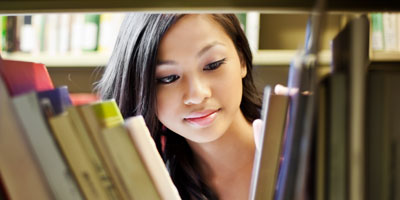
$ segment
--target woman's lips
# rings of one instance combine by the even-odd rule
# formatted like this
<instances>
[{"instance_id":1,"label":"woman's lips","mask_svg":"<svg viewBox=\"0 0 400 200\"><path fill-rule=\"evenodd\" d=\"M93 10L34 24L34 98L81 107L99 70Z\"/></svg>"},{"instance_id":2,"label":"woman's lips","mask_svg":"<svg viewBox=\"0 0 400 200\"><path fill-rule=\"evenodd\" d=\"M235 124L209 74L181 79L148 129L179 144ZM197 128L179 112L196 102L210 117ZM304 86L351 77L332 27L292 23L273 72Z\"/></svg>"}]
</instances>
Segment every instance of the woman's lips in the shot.
<instances>
[{"instance_id":1,"label":"woman's lips","mask_svg":"<svg viewBox=\"0 0 400 200\"><path fill-rule=\"evenodd\" d=\"M208 111L196 112L192 113L188 116L184 118L184 120L192 124L197 126L204 127L210 125L216 118L219 110L206 110Z\"/></svg>"}]
</instances>

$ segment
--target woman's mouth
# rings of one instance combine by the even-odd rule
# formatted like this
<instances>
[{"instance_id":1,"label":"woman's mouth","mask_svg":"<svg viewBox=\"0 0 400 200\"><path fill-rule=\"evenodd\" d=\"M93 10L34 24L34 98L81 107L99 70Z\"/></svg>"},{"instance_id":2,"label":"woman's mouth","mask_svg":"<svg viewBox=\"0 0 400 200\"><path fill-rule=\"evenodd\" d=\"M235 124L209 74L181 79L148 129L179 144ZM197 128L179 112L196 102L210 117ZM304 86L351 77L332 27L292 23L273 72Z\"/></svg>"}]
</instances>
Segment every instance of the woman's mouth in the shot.
<instances>
[{"instance_id":1,"label":"woman's mouth","mask_svg":"<svg viewBox=\"0 0 400 200\"><path fill-rule=\"evenodd\" d=\"M217 110L207 110L199 112L194 112L185 117L184 120L188 122L193 125L200 127L204 127L208 126L213 123L213 122L216 118L219 111L219 109Z\"/></svg>"}]
</instances>

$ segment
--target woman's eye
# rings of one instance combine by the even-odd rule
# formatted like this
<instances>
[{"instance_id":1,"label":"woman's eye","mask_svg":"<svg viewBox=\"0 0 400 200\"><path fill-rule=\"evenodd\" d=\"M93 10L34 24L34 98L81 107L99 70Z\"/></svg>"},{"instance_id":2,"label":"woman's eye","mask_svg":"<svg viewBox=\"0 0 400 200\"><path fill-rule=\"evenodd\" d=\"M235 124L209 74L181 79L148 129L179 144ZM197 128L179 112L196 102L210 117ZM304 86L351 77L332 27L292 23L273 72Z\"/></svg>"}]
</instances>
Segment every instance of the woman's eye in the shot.
<instances>
[{"instance_id":1,"label":"woman's eye","mask_svg":"<svg viewBox=\"0 0 400 200\"><path fill-rule=\"evenodd\" d=\"M223 58L223 59L216 61L205 66L204 70L214 70L220 67L220 65L224 64L226 59L227 58Z\"/></svg>"},{"instance_id":2,"label":"woman's eye","mask_svg":"<svg viewBox=\"0 0 400 200\"><path fill-rule=\"evenodd\" d=\"M168 84L173 82L177 80L178 78L179 80L179 76L177 75L170 75L165 77L159 78L157 78L157 82L163 84Z\"/></svg>"}]
</instances>

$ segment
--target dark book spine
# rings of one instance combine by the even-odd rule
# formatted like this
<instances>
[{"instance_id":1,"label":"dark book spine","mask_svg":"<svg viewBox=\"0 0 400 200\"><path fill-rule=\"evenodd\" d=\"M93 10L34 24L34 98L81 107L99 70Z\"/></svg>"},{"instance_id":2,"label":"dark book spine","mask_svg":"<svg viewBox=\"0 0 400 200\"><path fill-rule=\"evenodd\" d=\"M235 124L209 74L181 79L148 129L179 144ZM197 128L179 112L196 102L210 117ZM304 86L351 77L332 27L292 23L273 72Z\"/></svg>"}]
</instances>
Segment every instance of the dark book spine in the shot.
<instances>
[{"instance_id":1,"label":"dark book spine","mask_svg":"<svg viewBox=\"0 0 400 200\"><path fill-rule=\"evenodd\" d=\"M3 182L1 175L0 176L0 200L8 200L10 199L7 194L7 189L6 191L5 184Z\"/></svg>"}]
</instances>

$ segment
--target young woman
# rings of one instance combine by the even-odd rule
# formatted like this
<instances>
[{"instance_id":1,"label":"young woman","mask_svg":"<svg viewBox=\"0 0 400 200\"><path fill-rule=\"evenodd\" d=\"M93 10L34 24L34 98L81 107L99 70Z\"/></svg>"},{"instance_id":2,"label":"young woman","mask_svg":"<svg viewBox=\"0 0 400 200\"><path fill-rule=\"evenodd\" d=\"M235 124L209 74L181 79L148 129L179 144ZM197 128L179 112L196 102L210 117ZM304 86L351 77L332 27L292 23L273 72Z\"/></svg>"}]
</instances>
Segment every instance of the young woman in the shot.
<instances>
[{"instance_id":1,"label":"young woman","mask_svg":"<svg viewBox=\"0 0 400 200\"><path fill-rule=\"evenodd\" d=\"M252 123L260 115L260 99L253 84L252 71L252 55L246 38L235 15L231 14L202 14L190 15L129 13L122 24L114 51L102 78L96 87L103 99L115 98L124 117L143 115L160 153L164 159L174 182L178 189L182 199L248 199L255 148Z\"/></svg>"}]
</instances>

